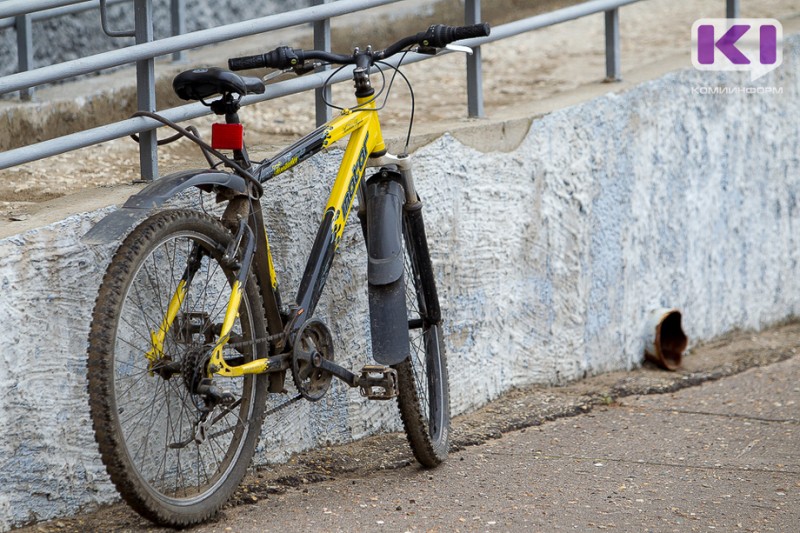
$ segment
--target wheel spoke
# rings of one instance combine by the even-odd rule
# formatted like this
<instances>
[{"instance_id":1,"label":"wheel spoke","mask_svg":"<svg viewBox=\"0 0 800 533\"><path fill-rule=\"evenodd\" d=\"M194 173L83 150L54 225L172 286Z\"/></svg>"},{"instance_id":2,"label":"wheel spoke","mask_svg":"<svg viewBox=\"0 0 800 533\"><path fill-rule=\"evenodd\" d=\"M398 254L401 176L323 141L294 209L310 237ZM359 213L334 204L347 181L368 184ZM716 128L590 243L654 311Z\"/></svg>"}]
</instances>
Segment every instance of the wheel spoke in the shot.
<instances>
[{"instance_id":1,"label":"wheel spoke","mask_svg":"<svg viewBox=\"0 0 800 533\"><path fill-rule=\"evenodd\" d=\"M214 385L233 394L237 400L226 408L191 392L197 386L193 376L207 373L208 354L217 341L212 328L222 320L236 273L223 264L220 256L232 236L219 222L206 215L187 211L164 211L145 221L130 234L110 265L95 308L89 354L90 366L98 375L90 380L91 413L96 426L114 438L100 440L103 459L122 496L138 509L171 525L186 526L214 512L234 490L251 459L259 429L253 420L260 420L265 406L266 380L252 376L232 379L214 376ZM163 359L172 363L170 370L154 371L146 355L152 348L151 334L159 330L191 257L201 259L175 319L162 343ZM259 311L263 309L253 278L249 279L231 332L245 346L252 346L255 338L265 336L265 322ZM254 359L255 349L246 347L239 352L229 346L224 353L245 362ZM190 317L203 317L195 329L188 329ZM209 498L222 490L223 498ZM198 426L205 411L204 428ZM94 337L94 331L108 332ZM200 247L204 253L191 252Z\"/></svg>"},{"instance_id":2,"label":"wheel spoke","mask_svg":"<svg viewBox=\"0 0 800 533\"><path fill-rule=\"evenodd\" d=\"M447 388L446 364L440 341L440 327L428 313L430 307L438 308L432 276L432 271L426 254L419 254L408 238L409 224L408 219L403 234L406 241L404 274L410 346L408 359L397 366L400 391L398 401L409 442L416 457L425 467L437 466L446 456L449 443L447 426L449 422L449 396ZM425 257L425 265L420 257Z\"/></svg>"}]
</instances>

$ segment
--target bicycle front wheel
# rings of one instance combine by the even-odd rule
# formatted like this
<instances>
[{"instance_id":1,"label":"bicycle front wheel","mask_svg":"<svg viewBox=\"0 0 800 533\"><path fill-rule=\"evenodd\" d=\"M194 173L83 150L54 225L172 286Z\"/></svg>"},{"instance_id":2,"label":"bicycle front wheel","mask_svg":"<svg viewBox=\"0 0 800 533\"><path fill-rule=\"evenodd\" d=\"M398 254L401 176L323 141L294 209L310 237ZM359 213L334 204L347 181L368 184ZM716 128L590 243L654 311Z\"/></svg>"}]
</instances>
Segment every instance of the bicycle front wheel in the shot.
<instances>
[{"instance_id":1,"label":"bicycle front wheel","mask_svg":"<svg viewBox=\"0 0 800 533\"><path fill-rule=\"evenodd\" d=\"M208 519L228 500L246 472L255 449L264 414L266 395L266 375L226 379L214 375L213 385L233 395L222 402L214 401L197 386L208 374L208 361L219 334L235 275L233 262L221 259L232 236L221 222L207 215L186 209L161 212L145 220L126 238L111 261L97 296L90 333L88 359L90 411L101 455L110 476L124 500L141 515L157 523L181 527ZM254 277L249 276L230 338L222 357L233 366L265 355L265 329L263 307ZM164 321L172 313L174 320Z\"/></svg>"},{"instance_id":2,"label":"bicycle front wheel","mask_svg":"<svg viewBox=\"0 0 800 533\"><path fill-rule=\"evenodd\" d=\"M403 236L405 243L405 269L403 278L396 283L405 283L406 307L408 316L410 351L409 358L395 366L399 384L398 403L406 435L415 457L423 467L431 468L437 466L447 458L449 450L450 415L448 374L441 325L441 314L422 217L421 203L404 212Z\"/></svg>"}]
</instances>

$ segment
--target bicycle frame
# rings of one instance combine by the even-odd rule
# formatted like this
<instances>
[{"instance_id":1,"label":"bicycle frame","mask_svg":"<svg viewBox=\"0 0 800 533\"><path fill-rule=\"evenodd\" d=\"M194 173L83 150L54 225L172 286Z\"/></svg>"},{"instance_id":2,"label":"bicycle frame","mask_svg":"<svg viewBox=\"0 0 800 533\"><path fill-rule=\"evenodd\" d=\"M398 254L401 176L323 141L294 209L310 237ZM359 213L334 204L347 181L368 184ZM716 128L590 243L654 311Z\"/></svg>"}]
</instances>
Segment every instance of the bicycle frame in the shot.
<instances>
[{"instance_id":1,"label":"bicycle frame","mask_svg":"<svg viewBox=\"0 0 800 533\"><path fill-rule=\"evenodd\" d=\"M264 357L236 366L227 365L222 355L238 313L248 271L253 260L259 275L259 264L267 266L268 280L260 279L262 296L271 333L285 332L290 339L313 314L321 293L370 157L380 157L386 151L374 98L370 97L357 97L358 106L353 109L344 109L341 114L284 150L255 170L255 175L261 184L286 171L349 135L349 140L329 196L319 228L298 291L295 308L285 324L280 314L280 295L272 257L262 216L260 202L256 201L252 207L256 215L256 226L251 228L251 242L263 242L267 246L255 247L255 256L242 262L241 273L232 286L218 341L213 350L209 367L215 373L228 377L236 377L286 369L283 365ZM152 361L162 350L163 342L176 317L187 289L183 282L172 297L167 312L157 332L152 333L152 349L146 356Z\"/></svg>"},{"instance_id":2,"label":"bicycle frame","mask_svg":"<svg viewBox=\"0 0 800 533\"><path fill-rule=\"evenodd\" d=\"M370 156L386 152L374 99L370 97L358 98L358 107L353 110L346 109L340 115L283 151L259 169L256 176L262 183L302 162L349 135L349 140L323 214L323 218L302 279L297 297L298 313L312 314L317 302L335 250L338 246ZM273 287L277 283L271 271Z\"/></svg>"}]
</instances>

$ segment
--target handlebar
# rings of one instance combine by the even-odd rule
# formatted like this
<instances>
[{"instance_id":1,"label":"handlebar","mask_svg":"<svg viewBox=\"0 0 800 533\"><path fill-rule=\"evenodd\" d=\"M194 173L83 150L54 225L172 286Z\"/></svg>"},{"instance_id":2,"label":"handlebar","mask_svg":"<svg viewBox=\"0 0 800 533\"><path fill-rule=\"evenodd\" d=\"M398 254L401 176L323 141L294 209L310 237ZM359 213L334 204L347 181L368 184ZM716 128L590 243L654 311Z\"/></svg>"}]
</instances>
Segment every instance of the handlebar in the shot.
<instances>
[{"instance_id":1,"label":"handlebar","mask_svg":"<svg viewBox=\"0 0 800 533\"><path fill-rule=\"evenodd\" d=\"M440 24L430 26L427 31L403 38L381 51L355 53L351 55L335 54L319 50L309 50L295 49L283 46L266 53L229 59L228 66L232 71L259 68L271 68L283 70L291 68L301 67L306 60L319 60L334 64L356 64L360 55L369 54L371 63L390 57L412 45L430 48L441 48L453 42L464 39L486 36L490 35L490 27L488 23L482 23L469 26L454 27Z\"/></svg>"}]
</instances>

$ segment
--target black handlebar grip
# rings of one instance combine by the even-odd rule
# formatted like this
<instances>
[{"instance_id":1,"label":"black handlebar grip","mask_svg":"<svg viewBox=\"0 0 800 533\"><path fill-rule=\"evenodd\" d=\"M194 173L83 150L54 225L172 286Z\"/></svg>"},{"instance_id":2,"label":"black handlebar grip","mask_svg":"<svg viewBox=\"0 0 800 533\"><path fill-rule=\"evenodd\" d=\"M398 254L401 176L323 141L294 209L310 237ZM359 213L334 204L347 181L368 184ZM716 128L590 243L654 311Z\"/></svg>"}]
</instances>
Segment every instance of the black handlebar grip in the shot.
<instances>
[{"instance_id":1,"label":"black handlebar grip","mask_svg":"<svg viewBox=\"0 0 800 533\"><path fill-rule=\"evenodd\" d=\"M269 52L260 55L229 59L228 63L230 70L241 70L255 68L272 68L282 70L302 66L304 59L304 52L299 49L295 49L285 46L281 46Z\"/></svg>"},{"instance_id":2,"label":"black handlebar grip","mask_svg":"<svg viewBox=\"0 0 800 533\"><path fill-rule=\"evenodd\" d=\"M434 25L430 27L421 40L420 45L441 48L455 41L470 38L486 36L490 35L490 27L488 23L482 23L469 26L454 27L443 25Z\"/></svg>"},{"instance_id":3,"label":"black handlebar grip","mask_svg":"<svg viewBox=\"0 0 800 533\"><path fill-rule=\"evenodd\" d=\"M235 58L229 58L228 63L229 69L234 71L261 68L266 67L264 55L262 54Z\"/></svg>"},{"instance_id":4,"label":"black handlebar grip","mask_svg":"<svg viewBox=\"0 0 800 533\"><path fill-rule=\"evenodd\" d=\"M489 36L491 31L489 23L481 23L469 26L455 27L454 29L455 41L465 39Z\"/></svg>"}]
</instances>

